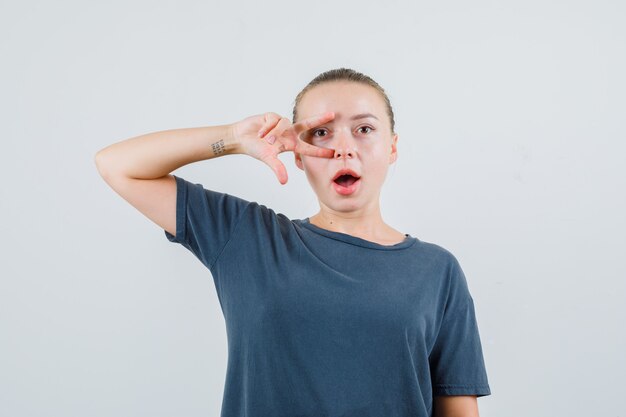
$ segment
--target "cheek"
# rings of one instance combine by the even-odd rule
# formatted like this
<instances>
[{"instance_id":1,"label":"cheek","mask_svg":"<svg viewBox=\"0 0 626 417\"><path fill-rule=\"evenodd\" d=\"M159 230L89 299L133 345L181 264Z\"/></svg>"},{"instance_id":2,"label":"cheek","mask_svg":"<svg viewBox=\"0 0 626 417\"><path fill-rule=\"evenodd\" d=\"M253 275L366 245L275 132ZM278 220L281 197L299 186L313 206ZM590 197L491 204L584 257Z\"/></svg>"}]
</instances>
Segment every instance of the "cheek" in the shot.
<instances>
[{"instance_id":1,"label":"cheek","mask_svg":"<svg viewBox=\"0 0 626 417\"><path fill-rule=\"evenodd\" d=\"M377 165L372 164L368 170L370 178L378 183L379 182L384 181L385 175L386 177L387 168L379 163L375 164Z\"/></svg>"},{"instance_id":2,"label":"cheek","mask_svg":"<svg viewBox=\"0 0 626 417\"><path fill-rule=\"evenodd\" d=\"M321 158L309 157L304 156L302 159L302 163L307 176L310 180L318 182L322 180L326 172L327 167L324 164L324 162Z\"/></svg>"},{"instance_id":3,"label":"cheek","mask_svg":"<svg viewBox=\"0 0 626 417\"><path fill-rule=\"evenodd\" d=\"M375 156L363 161L363 168L365 171L365 173L369 173L369 176L377 181L383 181L389 169L389 165L388 156L380 156L383 154L379 153L379 154Z\"/></svg>"}]
</instances>

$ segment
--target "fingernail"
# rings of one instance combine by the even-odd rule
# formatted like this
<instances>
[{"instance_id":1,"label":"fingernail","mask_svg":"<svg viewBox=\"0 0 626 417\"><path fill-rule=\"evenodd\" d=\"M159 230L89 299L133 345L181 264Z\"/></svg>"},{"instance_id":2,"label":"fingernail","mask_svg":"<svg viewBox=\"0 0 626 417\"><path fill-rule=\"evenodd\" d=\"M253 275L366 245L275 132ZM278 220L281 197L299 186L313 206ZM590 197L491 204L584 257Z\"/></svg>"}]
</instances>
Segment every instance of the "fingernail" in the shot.
<instances>
[{"instance_id":1,"label":"fingernail","mask_svg":"<svg viewBox=\"0 0 626 417\"><path fill-rule=\"evenodd\" d=\"M267 142L271 144L273 144L274 143L276 138L275 135L271 135L268 139L267 137Z\"/></svg>"}]
</instances>

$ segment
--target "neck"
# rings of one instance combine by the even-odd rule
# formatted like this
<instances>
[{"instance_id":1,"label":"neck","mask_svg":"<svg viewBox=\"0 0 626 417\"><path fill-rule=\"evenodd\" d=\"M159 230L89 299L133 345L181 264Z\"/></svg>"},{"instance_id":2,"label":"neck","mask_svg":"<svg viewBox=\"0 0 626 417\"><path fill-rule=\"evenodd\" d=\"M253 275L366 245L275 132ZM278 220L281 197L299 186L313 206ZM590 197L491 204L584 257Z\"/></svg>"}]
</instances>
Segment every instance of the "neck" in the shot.
<instances>
[{"instance_id":1,"label":"neck","mask_svg":"<svg viewBox=\"0 0 626 417\"><path fill-rule=\"evenodd\" d=\"M376 209L369 212L338 212L330 210L322 210L313 216L309 217L309 222L321 228L335 232L340 232L372 241L395 241L404 239L404 234L387 225L383 220L379 210Z\"/></svg>"}]
</instances>

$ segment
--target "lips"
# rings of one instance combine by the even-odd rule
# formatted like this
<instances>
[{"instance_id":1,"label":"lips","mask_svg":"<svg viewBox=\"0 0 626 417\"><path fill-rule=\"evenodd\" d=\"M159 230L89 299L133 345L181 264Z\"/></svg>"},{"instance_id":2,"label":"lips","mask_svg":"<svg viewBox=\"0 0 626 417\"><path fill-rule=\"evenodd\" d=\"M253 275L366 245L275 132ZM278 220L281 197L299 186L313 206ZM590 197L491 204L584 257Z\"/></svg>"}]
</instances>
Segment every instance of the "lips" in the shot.
<instances>
[{"instance_id":1,"label":"lips","mask_svg":"<svg viewBox=\"0 0 626 417\"><path fill-rule=\"evenodd\" d=\"M347 168L343 168L336 172L334 176L333 177L332 181L337 182L337 180L344 181L351 181L353 182L359 179L360 179L360 175L355 172L354 170ZM354 180L350 179L350 177L354 178ZM340 178L343 177L345 178Z\"/></svg>"},{"instance_id":2,"label":"lips","mask_svg":"<svg viewBox=\"0 0 626 417\"><path fill-rule=\"evenodd\" d=\"M333 178L332 184L335 191L341 195L347 196L352 194L356 192L360 185L360 175L353 170L348 168L343 168L336 172Z\"/></svg>"}]
</instances>

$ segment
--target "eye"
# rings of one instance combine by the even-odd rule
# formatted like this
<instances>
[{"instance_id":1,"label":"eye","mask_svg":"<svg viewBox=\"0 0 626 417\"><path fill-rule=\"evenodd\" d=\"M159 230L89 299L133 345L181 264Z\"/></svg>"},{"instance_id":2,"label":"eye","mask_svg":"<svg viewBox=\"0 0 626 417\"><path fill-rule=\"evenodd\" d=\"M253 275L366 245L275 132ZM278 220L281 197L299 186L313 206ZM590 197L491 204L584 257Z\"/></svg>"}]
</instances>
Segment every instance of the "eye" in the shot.
<instances>
[{"instance_id":1,"label":"eye","mask_svg":"<svg viewBox=\"0 0 626 417\"><path fill-rule=\"evenodd\" d=\"M320 137L321 136L317 136L316 133L319 132L325 132L325 130L323 129L317 129L312 132L312 136L316 137Z\"/></svg>"},{"instance_id":2,"label":"eye","mask_svg":"<svg viewBox=\"0 0 626 417\"><path fill-rule=\"evenodd\" d=\"M372 127L368 126L363 126L358 129L370 129L371 132L373 129ZM365 132L368 133L370 132Z\"/></svg>"}]
</instances>

